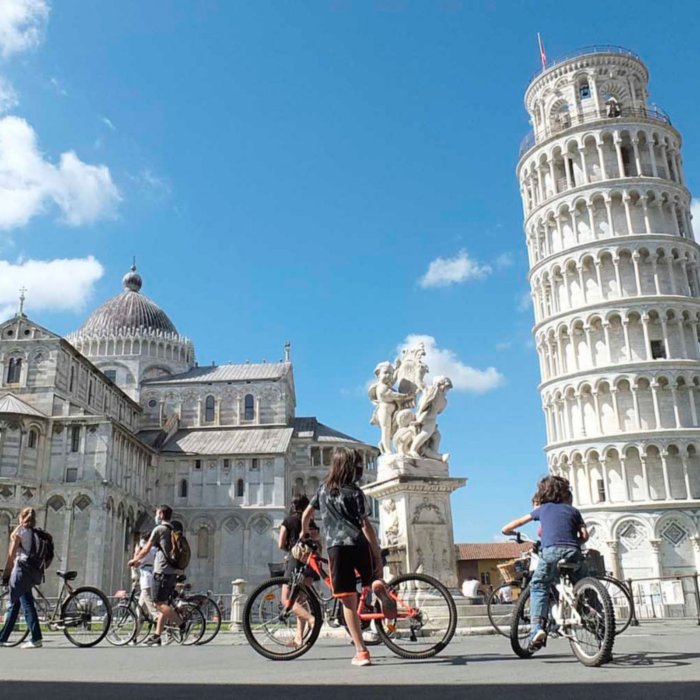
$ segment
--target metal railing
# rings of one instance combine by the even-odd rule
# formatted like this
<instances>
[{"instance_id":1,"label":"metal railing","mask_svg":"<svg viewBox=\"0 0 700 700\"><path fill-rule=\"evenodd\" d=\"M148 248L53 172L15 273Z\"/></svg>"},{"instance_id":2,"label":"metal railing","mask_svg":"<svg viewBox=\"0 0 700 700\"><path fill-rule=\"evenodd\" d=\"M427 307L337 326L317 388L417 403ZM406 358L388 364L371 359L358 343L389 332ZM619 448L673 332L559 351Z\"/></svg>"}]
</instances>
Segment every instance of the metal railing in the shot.
<instances>
[{"instance_id":1,"label":"metal railing","mask_svg":"<svg viewBox=\"0 0 700 700\"><path fill-rule=\"evenodd\" d=\"M537 70L531 77L530 82L534 80L540 75L561 64L578 57L591 54L600 54L604 53L621 55L633 58L641 62L640 56L632 51L623 47L615 45L594 45L583 47L565 55L557 57L547 65Z\"/></svg>"},{"instance_id":2,"label":"metal railing","mask_svg":"<svg viewBox=\"0 0 700 700\"><path fill-rule=\"evenodd\" d=\"M671 119L665 111L658 107L630 107L618 106L613 110L607 108L587 110L580 113L574 113L568 112L560 113L559 122L552 123L548 127L529 132L521 141L519 155L521 157L536 144L576 126L597 121L613 122L619 120L631 120L656 121L664 124L671 125Z\"/></svg>"}]
</instances>

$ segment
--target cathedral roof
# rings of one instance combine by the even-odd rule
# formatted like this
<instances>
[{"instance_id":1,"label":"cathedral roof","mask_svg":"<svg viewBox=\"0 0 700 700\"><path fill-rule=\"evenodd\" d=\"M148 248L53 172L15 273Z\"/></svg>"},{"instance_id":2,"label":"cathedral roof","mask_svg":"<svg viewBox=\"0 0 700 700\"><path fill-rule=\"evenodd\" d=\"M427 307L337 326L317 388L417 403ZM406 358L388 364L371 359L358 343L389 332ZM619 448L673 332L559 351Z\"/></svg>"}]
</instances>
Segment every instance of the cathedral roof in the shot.
<instances>
[{"instance_id":1,"label":"cathedral roof","mask_svg":"<svg viewBox=\"0 0 700 700\"><path fill-rule=\"evenodd\" d=\"M100 337L122 334L134 333L139 331L156 332L178 335L176 328L165 312L156 304L140 292L143 282L141 277L136 271L136 267L132 266L131 271L123 277L124 292L110 299L96 310L92 314L77 332L76 335Z\"/></svg>"},{"instance_id":2,"label":"cathedral roof","mask_svg":"<svg viewBox=\"0 0 700 700\"><path fill-rule=\"evenodd\" d=\"M0 414L13 414L26 415L46 418L46 415L15 396L10 392L0 396Z\"/></svg>"},{"instance_id":3,"label":"cathedral roof","mask_svg":"<svg viewBox=\"0 0 700 700\"><path fill-rule=\"evenodd\" d=\"M236 455L283 454L287 451L293 432L293 428L231 428L227 429L204 429L178 430L159 451L166 453L202 455L224 455L229 454Z\"/></svg>"},{"instance_id":4,"label":"cathedral roof","mask_svg":"<svg viewBox=\"0 0 700 700\"><path fill-rule=\"evenodd\" d=\"M355 442L353 443L363 444L357 439L335 430L321 423L314 417L296 417L294 420L294 437L301 438L309 438L317 442L340 443Z\"/></svg>"},{"instance_id":5,"label":"cathedral roof","mask_svg":"<svg viewBox=\"0 0 700 700\"><path fill-rule=\"evenodd\" d=\"M154 385L207 382L205 383L218 382L268 380L278 379L287 375L291 368L291 363L287 362L278 363L238 364L227 364L198 367L192 369L185 373L165 377L161 377L145 381L144 384Z\"/></svg>"}]
</instances>

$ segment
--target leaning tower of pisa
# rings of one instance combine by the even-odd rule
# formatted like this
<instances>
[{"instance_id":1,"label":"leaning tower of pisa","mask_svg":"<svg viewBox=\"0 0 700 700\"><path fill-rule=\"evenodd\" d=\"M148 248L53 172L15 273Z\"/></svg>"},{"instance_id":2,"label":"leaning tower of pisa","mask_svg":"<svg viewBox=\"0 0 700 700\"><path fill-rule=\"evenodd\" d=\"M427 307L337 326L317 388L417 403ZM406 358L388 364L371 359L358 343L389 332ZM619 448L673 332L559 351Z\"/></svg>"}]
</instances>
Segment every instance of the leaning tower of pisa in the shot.
<instances>
[{"instance_id":1,"label":"leaning tower of pisa","mask_svg":"<svg viewBox=\"0 0 700 700\"><path fill-rule=\"evenodd\" d=\"M550 472L567 476L573 485L575 501L591 527L593 544L604 553L608 567L621 576L637 578L689 572L700 567L700 276L700 248L692 236L690 209L691 196L683 178L680 135L665 112L648 101L648 69L634 53L617 47L594 47L557 61L535 75L524 96L533 129L522 144L517 172L522 198L535 320L534 335L541 368L540 389L547 430L546 455Z\"/></svg>"}]
</instances>

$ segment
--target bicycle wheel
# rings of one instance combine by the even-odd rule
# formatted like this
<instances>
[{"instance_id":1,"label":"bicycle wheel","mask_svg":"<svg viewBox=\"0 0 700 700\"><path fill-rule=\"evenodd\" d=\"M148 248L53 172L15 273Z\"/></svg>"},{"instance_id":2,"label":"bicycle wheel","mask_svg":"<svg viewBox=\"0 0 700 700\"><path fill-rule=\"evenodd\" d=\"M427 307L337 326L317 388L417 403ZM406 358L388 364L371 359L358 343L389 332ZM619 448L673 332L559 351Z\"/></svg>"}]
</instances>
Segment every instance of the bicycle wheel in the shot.
<instances>
[{"instance_id":1,"label":"bicycle wheel","mask_svg":"<svg viewBox=\"0 0 700 700\"><path fill-rule=\"evenodd\" d=\"M509 635L512 649L517 656L524 659L532 656L534 652L530 651L528 640L531 629L531 623L530 604L531 592L529 587L522 592L514 609L511 620Z\"/></svg>"},{"instance_id":2,"label":"bicycle wheel","mask_svg":"<svg viewBox=\"0 0 700 700\"><path fill-rule=\"evenodd\" d=\"M5 644L7 646L17 646L23 642L27 637L29 633L29 629L26 623L24 616L23 611L20 609L14 626ZM0 625L4 625L10 606L10 602L9 589L5 589L0 597Z\"/></svg>"},{"instance_id":3,"label":"bicycle wheel","mask_svg":"<svg viewBox=\"0 0 700 700\"><path fill-rule=\"evenodd\" d=\"M111 619L111 623L106 638L109 643L116 646L123 646L128 644L135 640L138 630L138 618L132 607L125 603L121 603L112 610Z\"/></svg>"},{"instance_id":4,"label":"bicycle wheel","mask_svg":"<svg viewBox=\"0 0 700 700\"><path fill-rule=\"evenodd\" d=\"M206 629L206 621L200 608L195 604L187 602L182 602L176 609L182 621L180 625L176 628L172 626L174 641L179 641L180 644L187 646L195 645L200 641L204 634Z\"/></svg>"},{"instance_id":5,"label":"bicycle wheel","mask_svg":"<svg viewBox=\"0 0 700 700\"><path fill-rule=\"evenodd\" d=\"M578 582L574 587L574 610L580 621L576 621L571 627L569 639L572 650L580 662L587 666L593 667L602 665L611 659L615 635L614 611L612 601L603 584L595 578L587 577Z\"/></svg>"},{"instance_id":6,"label":"bicycle wheel","mask_svg":"<svg viewBox=\"0 0 700 700\"><path fill-rule=\"evenodd\" d=\"M102 641L108 632L111 620L111 612L109 602L105 595L97 589L92 587L81 587L75 589L64 602L61 609L60 625L69 641L77 647L91 647Z\"/></svg>"},{"instance_id":7,"label":"bicycle wheel","mask_svg":"<svg viewBox=\"0 0 700 700\"><path fill-rule=\"evenodd\" d=\"M487 614L490 622L494 629L500 634L506 637L510 637L510 629L513 612L516 606L523 589L516 581L503 583L494 590L487 601Z\"/></svg>"},{"instance_id":8,"label":"bicycle wheel","mask_svg":"<svg viewBox=\"0 0 700 700\"><path fill-rule=\"evenodd\" d=\"M455 602L446 587L435 578L422 574L415 573L399 576L386 585L390 594L396 601L397 618L395 623L391 628L385 619L376 620L376 630L383 643L394 653L404 658L413 659L422 659L434 656L447 646L455 633L457 621L457 612ZM379 602L374 605L379 610Z\"/></svg>"},{"instance_id":9,"label":"bicycle wheel","mask_svg":"<svg viewBox=\"0 0 700 700\"><path fill-rule=\"evenodd\" d=\"M199 645L204 645L212 641L218 634L221 628L222 622L222 612L215 600L207 596L199 596L190 600L196 603L204 616L206 624L206 628L202 638L196 643Z\"/></svg>"},{"instance_id":10,"label":"bicycle wheel","mask_svg":"<svg viewBox=\"0 0 700 700\"><path fill-rule=\"evenodd\" d=\"M289 660L300 657L310 649L318 638L323 621L323 614L315 593L302 584L296 584L290 594L296 605L300 605L313 620L313 625L309 625L292 610L286 610L283 602L282 587L289 585L289 579L282 577L275 577L264 582L251 593L244 608L243 627L246 638L256 652L272 660ZM301 644L297 645L294 638L302 631Z\"/></svg>"},{"instance_id":11,"label":"bicycle wheel","mask_svg":"<svg viewBox=\"0 0 700 700\"><path fill-rule=\"evenodd\" d=\"M625 583L611 576L606 575L598 579L606 589L612 601L615 615L615 634L619 635L626 631L632 620L633 608L631 594Z\"/></svg>"}]
</instances>

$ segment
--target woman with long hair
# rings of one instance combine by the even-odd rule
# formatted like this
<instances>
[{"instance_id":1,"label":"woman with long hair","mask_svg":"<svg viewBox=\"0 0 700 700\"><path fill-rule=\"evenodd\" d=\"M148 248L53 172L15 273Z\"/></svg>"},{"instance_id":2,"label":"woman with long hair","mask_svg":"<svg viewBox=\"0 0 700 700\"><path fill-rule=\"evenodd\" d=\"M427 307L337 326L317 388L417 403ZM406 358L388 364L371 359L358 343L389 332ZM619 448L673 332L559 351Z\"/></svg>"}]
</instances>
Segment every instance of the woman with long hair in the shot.
<instances>
[{"instance_id":1,"label":"woman with long hair","mask_svg":"<svg viewBox=\"0 0 700 700\"><path fill-rule=\"evenodd\" d=\"M34 535L33 530L36 526L36 513L33 508L25 507L20 512L17 526L10 536L10 546L2 577L3 585L9 585L10 593L10 606L6 613L4 626L0 632L0 645L5 645L14 627L21 607L31 634L31 640L22 644L21 648L42 648L42 636L32 592L32 587L40 582L40 574L34 571L26 565L32 550Z\"/></svg>"}]
</instances>

